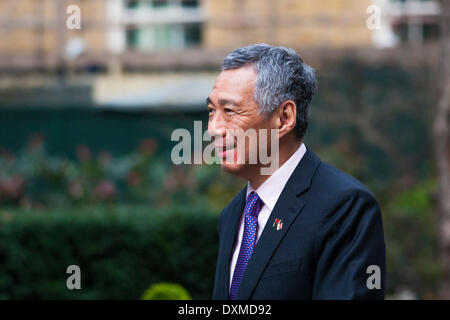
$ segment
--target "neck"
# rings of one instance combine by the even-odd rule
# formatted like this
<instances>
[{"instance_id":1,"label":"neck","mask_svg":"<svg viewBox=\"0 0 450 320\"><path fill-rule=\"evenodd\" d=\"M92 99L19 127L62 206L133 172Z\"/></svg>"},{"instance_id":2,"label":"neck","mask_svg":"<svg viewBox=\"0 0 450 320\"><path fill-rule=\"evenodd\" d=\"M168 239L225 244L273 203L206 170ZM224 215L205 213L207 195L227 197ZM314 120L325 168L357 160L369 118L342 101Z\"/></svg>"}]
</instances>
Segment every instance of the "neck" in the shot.
<instances>
[{"instance_id":1,"label":"neck","mask_svg":"<svg viewBox=\"0 0 450 320\"><path fill-rule=\"evenodd\" d=\"M280 138L279 147L279 164L278 168L280 168L298 149L302 143L302 140L295 139L291 139L288 141L283 141L282 142ZM253 176L248 178L251 187L256 190L272 175L261 175L260 168L261 170L261 166L257 166L255 172Z\"/></svg>"}]
</instances>

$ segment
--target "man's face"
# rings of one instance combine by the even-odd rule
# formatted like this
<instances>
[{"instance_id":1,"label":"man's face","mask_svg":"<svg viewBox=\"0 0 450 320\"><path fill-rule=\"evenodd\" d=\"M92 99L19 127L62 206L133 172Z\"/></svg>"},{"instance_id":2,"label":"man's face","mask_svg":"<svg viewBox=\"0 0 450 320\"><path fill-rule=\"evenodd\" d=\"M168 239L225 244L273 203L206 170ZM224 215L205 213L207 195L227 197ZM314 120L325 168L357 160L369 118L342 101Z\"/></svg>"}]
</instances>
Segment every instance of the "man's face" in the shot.
<instances>
[{"instance_id":1,"label":"man's face","mask_svg":"<svg viewBox=\"0 0 450 320\"><path fill-rule=\"evenodd\" d=\"M252 138L246 139L244 154L239 154L241 160L245 157L244 161L237 161L238 157L238 152L237 139L230 134L230 132L239 129L245 131L252 128L258 134L259 129L269 129L275 126L270 116L258 113L258 107L254 97L254 91L257 75L253 67L243 67L236 69L226 70L220 73L215 82L211 93L208 99L209 120L208 127L208 133L213 137L218 155L222 163L222 168L226 171L245 178L250 174L254 174L255 170L260 166L257 164L250 164L249 157L250 153L256 154L259 147L259 141ZM269 138L271 132L267 130Z\"/></svg>"}]
</instances>

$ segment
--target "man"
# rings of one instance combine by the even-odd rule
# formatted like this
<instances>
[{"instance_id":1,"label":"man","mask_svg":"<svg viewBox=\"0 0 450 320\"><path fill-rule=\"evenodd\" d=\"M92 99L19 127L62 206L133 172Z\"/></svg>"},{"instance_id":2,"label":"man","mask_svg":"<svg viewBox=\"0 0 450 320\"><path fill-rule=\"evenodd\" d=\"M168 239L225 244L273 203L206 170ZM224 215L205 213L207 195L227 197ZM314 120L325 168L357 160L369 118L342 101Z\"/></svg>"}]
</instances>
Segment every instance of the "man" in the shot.
<instances>
[{"instance_id":1,"label":"man","mask_svg":"<svg viewBox=\"0 0 450 320\"><path fill-rule=\"evenodd\" d=\"M292 49L261 44L241 48L228 55L223 62L222 69L207 100L209 113L208 132L214 139L222 167L225 171L246 179L248 183L222 212L219 221L220 242L213 295L215 299L384 299L385 249L381 214L375 199L365 186L351 176L321 161L303 142L308 123L309 106L316 89L315 71L303 62L299 55ZM237 159L237 148L235 138L229 134L236 129L245 130L278 130L278 150L268 150L278 154L278 168L271 175L261 174L262 163L247 163L252 149L246 143L244 161L228 161ZM259 137L256 142L259 148L264 140Z\"/></svg>"}]
</instances>

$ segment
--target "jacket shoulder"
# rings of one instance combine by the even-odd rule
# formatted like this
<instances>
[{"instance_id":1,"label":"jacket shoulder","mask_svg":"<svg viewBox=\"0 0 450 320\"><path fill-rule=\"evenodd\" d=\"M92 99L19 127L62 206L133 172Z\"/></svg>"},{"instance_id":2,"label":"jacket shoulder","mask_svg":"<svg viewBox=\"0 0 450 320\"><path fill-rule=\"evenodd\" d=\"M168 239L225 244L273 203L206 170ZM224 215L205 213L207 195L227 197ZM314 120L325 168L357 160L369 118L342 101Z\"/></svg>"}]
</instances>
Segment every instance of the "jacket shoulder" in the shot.
<instances>
[{"instance_id":1,"label":"jacket shoulder","mask_svg":"<svg viewBox=\"0 0 450 320\"><path fill-rule=\"evenodd\" d=\"M338 196L347 194L352 195L350 194L365 196L374 199L374 196L366 185L347 173L331 165L322 161L314 176L311 186L314 190L319 191L319 193L327 195L327 197L334 196Z\"/></svg>"}]
</instances>

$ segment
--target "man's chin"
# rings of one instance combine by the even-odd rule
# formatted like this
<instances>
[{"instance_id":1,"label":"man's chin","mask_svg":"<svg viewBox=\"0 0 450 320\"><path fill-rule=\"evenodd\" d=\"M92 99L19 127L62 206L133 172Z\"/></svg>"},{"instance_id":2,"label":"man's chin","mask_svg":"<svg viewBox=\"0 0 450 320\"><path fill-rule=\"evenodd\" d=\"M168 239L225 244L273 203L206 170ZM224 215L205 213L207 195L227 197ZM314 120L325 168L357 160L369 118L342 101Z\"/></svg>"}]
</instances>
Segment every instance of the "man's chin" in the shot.
<instances>
[{"instance_id":1,"label":"man's chin","mask_svg":"<svg viewBox=\"0 0 450 320\"><path fill-rule=\"evenodd\" d=\"M231 174L238 176L242 176L245 170L245 165L241 164L231 163L222 163L221 166L224 171Z\"/></svg>"}]
</instances>

